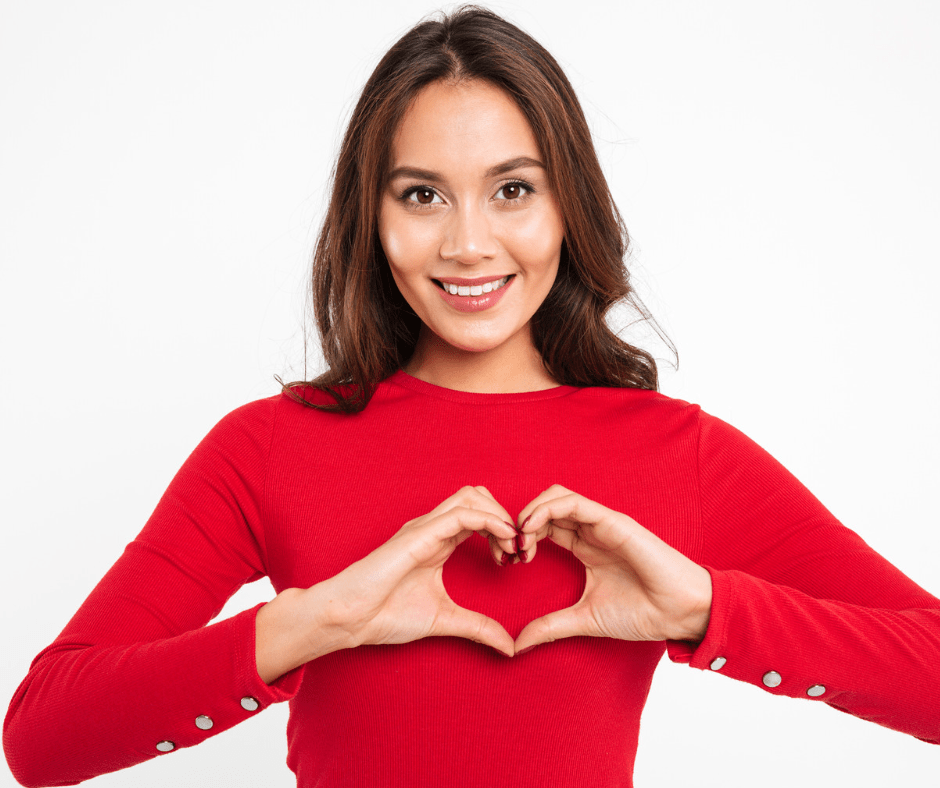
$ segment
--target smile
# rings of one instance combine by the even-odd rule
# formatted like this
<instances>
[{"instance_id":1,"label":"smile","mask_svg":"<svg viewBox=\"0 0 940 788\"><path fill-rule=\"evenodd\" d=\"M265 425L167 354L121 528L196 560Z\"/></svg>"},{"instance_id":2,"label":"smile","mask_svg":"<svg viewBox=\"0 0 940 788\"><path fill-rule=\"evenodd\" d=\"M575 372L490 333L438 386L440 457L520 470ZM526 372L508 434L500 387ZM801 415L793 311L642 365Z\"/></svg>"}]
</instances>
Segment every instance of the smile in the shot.
<instances>
[{"instance_id":1,"label":"smile","mask_svg":"<svg viewBox=\"0 0 940 788\"><path fill-rule=\"evenodd\" d=\"M509 275L502 278L488 281L463 284L434 280L441 292L441 296L445 303L458 312L468 313L481 311L493 308L509 290L512 283L515 279L515 275Z\"/></svg>"},{"instance_id":2,"label":"smile","mask_svg":"<svg viewBox=\"0 0 940 788\"><path fill-rule=\"evenodd\" d=\"M479 296L499 289L506 285L511 276L507 276L500 279L479 284L467 285L442 282L438 280L434 280L437 285L447 292L452 295L468 297Z\"/></svg>"}]
</instances>

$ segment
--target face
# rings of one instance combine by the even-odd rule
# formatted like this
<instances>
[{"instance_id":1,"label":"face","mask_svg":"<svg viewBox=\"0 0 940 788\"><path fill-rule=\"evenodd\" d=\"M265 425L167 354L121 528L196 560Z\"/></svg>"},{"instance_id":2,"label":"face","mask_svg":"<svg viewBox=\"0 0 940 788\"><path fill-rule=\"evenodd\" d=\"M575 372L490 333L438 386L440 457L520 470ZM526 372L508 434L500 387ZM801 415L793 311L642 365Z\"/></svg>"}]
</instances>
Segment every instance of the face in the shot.
<instances>
[{"instance_id":1,"label":"face","mask_svg":"<svg viewBox=\"0 0 940 788\"><path fill-rule=\"evenodd\" d=\"M399 289L424 324L419 344L440 340L461 351L486 352L531 342L528 323L549 292L557 273L563 234L563 221L551 189L539 148L525 116L506 93L486 82L472 81L455 84L437 82L423 89L406 113L393 140L390 176L383 194L379 218L380 240Z\"/></svg>"}]
</instances>

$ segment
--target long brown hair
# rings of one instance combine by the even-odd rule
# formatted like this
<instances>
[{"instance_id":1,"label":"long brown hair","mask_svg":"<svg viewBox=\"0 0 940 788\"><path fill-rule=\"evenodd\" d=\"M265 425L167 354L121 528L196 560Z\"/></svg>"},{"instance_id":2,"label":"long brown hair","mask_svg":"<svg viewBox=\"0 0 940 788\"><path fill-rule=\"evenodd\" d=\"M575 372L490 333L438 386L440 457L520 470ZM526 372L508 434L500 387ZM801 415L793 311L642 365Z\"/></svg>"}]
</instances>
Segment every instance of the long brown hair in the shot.
<instances>
[{"instance_id":1,"label":"long brown hair","mask_svg":"<svg viewBox=\"0 0 940 788\"><path fill-rule=\"evenodd\" d=\"M402 367L415 349L421 322L397 288L379 240L377 225L381 197L389 169L393 134L419 90L436 81L484 80L508 92L527 118L536 137L566 229L557 277L545 301L532 317L532 338L551 377L565 385L658 389L657 367L652 355L618 338L604 319L613 304L627 302L646 320L652 319L633 291L624 261L630 240L600 167L585 116L572 87L555 59L529 35L485 8L464 5L451 14L421 22L404 35L383 57L364 87L345 133L333 175L332 195L313 258L312 294L316 321L328 370L311 381L284 385L285 392L310 406L353 413L365 408L378 383ZM295 387L305 384L330 394L336 403L312 404Z\"/></svg>"}]
</instances>

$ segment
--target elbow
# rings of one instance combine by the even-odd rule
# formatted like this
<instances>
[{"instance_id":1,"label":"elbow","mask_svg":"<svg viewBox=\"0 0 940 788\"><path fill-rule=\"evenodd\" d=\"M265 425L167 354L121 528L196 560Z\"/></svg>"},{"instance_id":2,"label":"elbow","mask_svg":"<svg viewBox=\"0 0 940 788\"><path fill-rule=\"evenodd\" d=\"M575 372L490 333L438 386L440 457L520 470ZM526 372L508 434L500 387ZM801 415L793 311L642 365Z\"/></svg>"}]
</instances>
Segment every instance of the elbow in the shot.
<instances>
[{"instance_id":1,"label":"elbow","mask_svg":"<svg viewBox=\"0 0 940 788\"><path fill-rule=\"evenodd\" d=\"M63 749L43 735L44 723L32 709L35 704L25 702L27 679L18 689L11 702L3 724L2 744L8 766L13 776L19 784L28 788L74 785L80 782L66 773Z\"/></svg>"},{"instance_id":2,"label":"elbow","mask_svg":"<svg viewBox=\"0 0 940 788\"><path fill-rule=\"evenodd\" d=\"M3 730L3 747L8 766L17 783L28 788L43 788L49 786L73 785L77 783L62 780L62 775L56 773L56 759L41 756L35 747L31 747L19 730L15 720L11 723L9 719Z\"/></svg>"}]
</instances>

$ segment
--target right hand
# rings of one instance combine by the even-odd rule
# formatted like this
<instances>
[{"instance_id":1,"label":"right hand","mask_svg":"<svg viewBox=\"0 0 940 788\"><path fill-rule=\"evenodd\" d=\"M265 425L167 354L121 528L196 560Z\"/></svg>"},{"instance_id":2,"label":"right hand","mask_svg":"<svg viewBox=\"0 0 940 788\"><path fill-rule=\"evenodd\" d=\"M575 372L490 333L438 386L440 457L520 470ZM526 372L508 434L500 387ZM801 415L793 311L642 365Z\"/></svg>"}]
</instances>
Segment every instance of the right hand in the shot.
<instances>
[{"instance_id":1,"label":"right hand","mask_svg":"<svg viewBox=\"0 0 940 788\"><path fill-rule=\"evenodd\" d=\"M484 487L467 486L448 498L429 513L405 523L397 533L383 545L330 579L312 587L328 626L346 634L347 647L370 644L400 644L432 636L457 636L490 646L508 656L514 655L513 639L499 623L483 614L460 607L448 596L443 583L443 565L459 544L477 531L489 538L494 559L499 560L499 552L514 553L516 532L509 514Z\"/></svg>"}]
</instances>

